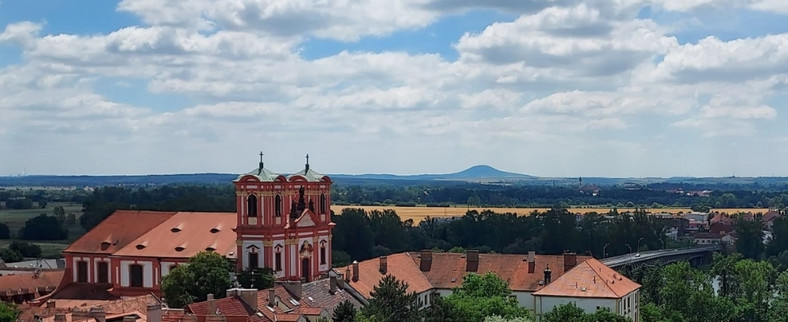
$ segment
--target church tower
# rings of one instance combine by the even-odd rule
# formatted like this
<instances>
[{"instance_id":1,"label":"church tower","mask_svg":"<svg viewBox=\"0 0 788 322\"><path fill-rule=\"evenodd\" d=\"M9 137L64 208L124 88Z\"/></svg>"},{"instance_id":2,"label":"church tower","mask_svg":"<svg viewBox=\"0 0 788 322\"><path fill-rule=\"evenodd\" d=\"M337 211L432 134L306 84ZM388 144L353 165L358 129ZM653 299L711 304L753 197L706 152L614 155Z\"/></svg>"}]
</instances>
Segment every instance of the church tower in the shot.
<instances>
[{"instance_id":1,"label":"church tower","mask_svg":"<svg viewBox=\"0 0 788 322\"><path fill-rule=\"evenodd\" d=\"M234 181L236 192L237 224L237 267L238 271L266 267L273 269L278 280L301 280L307 282L318 278L331 268L331 233L335 224L330 221L330 190L332 182L330 178L310 169L308 154L304 170L287 176L275 173L265 168L261 153L259 166L250 172L239 175Z\"/></svg>"}]
</instances>

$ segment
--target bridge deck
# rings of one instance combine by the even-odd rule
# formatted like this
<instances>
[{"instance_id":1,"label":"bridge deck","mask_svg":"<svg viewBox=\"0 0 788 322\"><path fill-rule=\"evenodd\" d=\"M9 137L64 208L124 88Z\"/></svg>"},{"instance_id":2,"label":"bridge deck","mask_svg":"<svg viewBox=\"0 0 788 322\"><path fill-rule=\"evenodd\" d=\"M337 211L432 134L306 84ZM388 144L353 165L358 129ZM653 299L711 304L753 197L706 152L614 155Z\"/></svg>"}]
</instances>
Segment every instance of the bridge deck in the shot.
<instances>
[{"instance_id":1,"label":"bridge deck","mask_svg":"<svg viewBox=\"0 0 788 322\"><path fill-rule=\"evenodd\" d=\"M605 258L600 261L609 267L613 268L625 265L648 261L658 259L662 257L671 257L687 255L699 253L712 252L721 250L721 245L712 245L708 246L674 249L667 249L651 251L647 251L638 253L631 253L623 255Z\"/></svg>"}]
</instances>

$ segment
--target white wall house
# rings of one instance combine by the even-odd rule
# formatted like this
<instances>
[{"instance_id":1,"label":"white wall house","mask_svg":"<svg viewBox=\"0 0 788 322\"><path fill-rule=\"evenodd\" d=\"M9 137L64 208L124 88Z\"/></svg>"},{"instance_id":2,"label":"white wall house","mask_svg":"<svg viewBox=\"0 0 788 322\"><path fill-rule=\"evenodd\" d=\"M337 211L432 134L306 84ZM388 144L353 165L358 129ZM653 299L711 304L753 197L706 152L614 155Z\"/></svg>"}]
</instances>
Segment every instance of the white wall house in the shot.
<instances>
[{"instance_id":1,"label":"white wall house","mask_svg":"<svg viewBox=\"0 0 788 322\"><path fill-rule=\"evenodd\" d=\"M549 282L545 287L533 294L533 306L538 319L558 306L571 303L587 312L592 313L602 308L608 308L613 312L629 318L633 321L638 322L640 317L639 310L639 291L640 285L632 281L595 259L590 259L579 264L554 281Z\"/></svg>"}]
</instances>

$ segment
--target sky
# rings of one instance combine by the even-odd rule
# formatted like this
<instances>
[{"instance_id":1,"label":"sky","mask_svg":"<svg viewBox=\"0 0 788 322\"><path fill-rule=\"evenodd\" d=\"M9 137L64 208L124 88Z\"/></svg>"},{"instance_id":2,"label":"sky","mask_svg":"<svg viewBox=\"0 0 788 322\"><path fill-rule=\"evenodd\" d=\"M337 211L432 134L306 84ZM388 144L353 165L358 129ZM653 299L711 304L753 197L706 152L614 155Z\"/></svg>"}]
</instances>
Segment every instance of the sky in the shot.
<instances>
[{"instance_id":1,"label":"sky","mask_svg":"<svg viewBox=\"0 0 788 322\"><path fill-rule=\"evenodd\" d=\"M310 155L310 167L322 173L386 173L405 174L454 172L480 163L504 170L540 176L668 177L673 176L788 176L788 3L784 0L395 0L122 0L0 0L0 175L39 174L78 175L196 173L244 173L256 167L262 150L266 168L282 174L302 170L306 153Z\"/></svg>"}]
</instances>

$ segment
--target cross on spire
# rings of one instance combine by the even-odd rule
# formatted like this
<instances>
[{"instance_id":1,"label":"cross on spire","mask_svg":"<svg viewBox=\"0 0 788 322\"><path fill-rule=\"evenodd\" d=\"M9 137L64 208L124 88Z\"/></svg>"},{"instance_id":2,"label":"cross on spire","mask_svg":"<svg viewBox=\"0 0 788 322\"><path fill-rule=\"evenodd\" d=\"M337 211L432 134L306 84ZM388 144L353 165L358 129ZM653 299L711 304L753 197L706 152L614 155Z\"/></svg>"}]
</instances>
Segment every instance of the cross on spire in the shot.
<instances>
[{"instance_id":1,"label":"cross on spire","mask_svg":"<svg viewBox=\"0 0 788 322\"><path fill-rule=\"evenodd\" d=\"M258 171L262 171L262 170L264 166L263 159L263 155L264 155L262 151L261 150L259 154L260 158L259 167Z\"/></svg>"},{"instance_id":2,"label":"cross on spire","mask_svg":"<svg viewBox=\"0 0 788 322\"><path fill-rule=\"evenodd\" d=\"M305 157L306 158L306 162L305 167L306 170L309 170L309 156L307 153Z\"/></svg>"}]
</instances>

